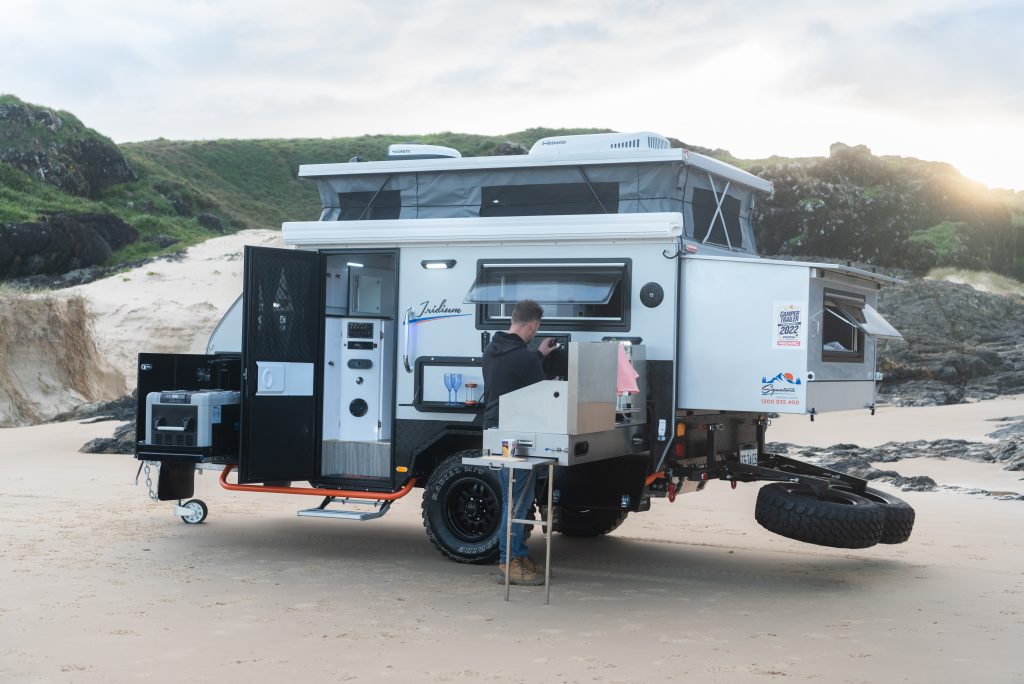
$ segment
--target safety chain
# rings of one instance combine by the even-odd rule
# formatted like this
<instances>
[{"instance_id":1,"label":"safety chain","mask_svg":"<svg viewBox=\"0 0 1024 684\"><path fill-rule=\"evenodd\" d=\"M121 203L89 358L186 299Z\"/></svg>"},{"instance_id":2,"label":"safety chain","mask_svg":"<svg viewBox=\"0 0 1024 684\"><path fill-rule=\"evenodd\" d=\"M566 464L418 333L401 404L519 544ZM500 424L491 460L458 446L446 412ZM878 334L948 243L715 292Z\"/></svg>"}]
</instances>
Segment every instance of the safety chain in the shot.
<instances>
[{"instance_id":1,"label":"safety chain","mask_svg":"<svg viewBox=\"0 0 1024 684\"><path fill-rule=\"evenodd\" d=\"M144 461L145 482L148 490L148 495L151 500L157 501L158 497L153 488L151 477L151 464L155 466L159 472L160 464L159 462Z\"/></svg>"}]
</instances>

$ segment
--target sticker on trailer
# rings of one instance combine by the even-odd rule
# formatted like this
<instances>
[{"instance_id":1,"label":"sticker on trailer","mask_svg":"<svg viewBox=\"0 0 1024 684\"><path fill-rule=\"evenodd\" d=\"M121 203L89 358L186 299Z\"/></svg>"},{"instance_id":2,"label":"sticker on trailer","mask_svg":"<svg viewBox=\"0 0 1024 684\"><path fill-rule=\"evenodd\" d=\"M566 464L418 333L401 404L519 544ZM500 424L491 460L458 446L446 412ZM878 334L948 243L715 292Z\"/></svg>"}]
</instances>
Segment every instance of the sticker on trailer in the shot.
<instances>
[{"instance_id":1,"label":"sticker on trailer","mask_svg":"<svg viewBox=\"0 0 1024 684\"><path fill-rule=\"evenodd\" d=\"M806 349L806 322L803 304L798 302L774 302L772 322L773 327L772 340L772 348L778 350L795 350L800 351Z\"/></svg>"},{"instance_id":2,"label":"sticker on trailer","mask_svg":"<svg viewBox=\"0 0 1024 684\"><path fill-rule=\"evenodd\" d=\"M800 407L803 403L805 396L805 385L799 376L791 372L783 370L771 375L762 376L760 386L760 403L764 406L774 406L780 409Z\"/></svg>"}]
</instances>

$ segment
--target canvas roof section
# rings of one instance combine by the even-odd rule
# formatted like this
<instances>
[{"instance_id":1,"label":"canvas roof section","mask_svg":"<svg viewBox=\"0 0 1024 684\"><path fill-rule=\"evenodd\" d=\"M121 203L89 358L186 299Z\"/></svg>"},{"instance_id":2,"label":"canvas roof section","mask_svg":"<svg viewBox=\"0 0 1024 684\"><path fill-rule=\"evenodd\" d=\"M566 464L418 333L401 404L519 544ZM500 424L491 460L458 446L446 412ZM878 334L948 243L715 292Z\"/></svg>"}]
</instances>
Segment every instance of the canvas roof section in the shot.
<instances>
[{"instance_id":1,"label":"canvas roof section","mask_svg":"<svg viewBox=\"0 0 1024 684\"><path fill-rule=\"evenodd\" d=\"M697 168L756 191L771 193L774 189L770 182L724 162L681 148L659 150L625 151L621 153L586 153L551 156L541 155L522 155L357 162L304 165L300 166L298 177L314 179L344 176L437 172L480 171L506 169L552 167L564 166L568 167L610 164L616 165L679 162Z\"/></svg>"}]
</instances>

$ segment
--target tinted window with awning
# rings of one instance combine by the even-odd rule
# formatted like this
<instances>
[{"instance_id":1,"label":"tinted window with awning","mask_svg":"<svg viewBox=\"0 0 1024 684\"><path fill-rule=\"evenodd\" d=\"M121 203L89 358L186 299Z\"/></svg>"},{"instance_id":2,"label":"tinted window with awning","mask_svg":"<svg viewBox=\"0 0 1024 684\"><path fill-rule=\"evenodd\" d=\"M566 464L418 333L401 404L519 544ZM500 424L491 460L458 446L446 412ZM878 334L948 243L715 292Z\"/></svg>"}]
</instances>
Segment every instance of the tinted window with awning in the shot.
<instances>
[{"instance_id":1,"label":"tinted window with awning","mask_svg":"<svg viewBox=\"0 0 1024 684\"><path fill-rule=\"evenodd\" d=\"M542 327L552 329L562 326L590 323L594 327L622 326L627 321L628 261L593 263L559 261L546 262L480 262L478 276L464 301L479 305L481 323L490 326L503 326L508 324L514 303L524 299L532 299L543 305L545 312Z\"/></svg>"}]
</instances>

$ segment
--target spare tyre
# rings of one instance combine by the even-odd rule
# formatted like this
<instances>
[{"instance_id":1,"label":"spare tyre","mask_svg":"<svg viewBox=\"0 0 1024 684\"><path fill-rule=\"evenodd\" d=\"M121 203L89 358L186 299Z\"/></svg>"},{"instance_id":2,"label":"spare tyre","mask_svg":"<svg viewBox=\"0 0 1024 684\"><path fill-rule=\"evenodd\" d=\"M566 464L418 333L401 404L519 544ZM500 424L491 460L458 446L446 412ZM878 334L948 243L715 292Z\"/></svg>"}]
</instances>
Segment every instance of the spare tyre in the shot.
<instances>
[{"instance_id":1,"label":"spare tyre","mask_svg":"<svg viewBox=\"0 0 1024 684\"><path fill-rule=\"evenodd\" d=\"M859 495L872 501L881 506L885 519L883 531L878 543L887 544L896 544L905 542L910 538L913 528L916 516L914 509L907 503L901 499L884 491L871 488L866 488L864 493Z\"/></svg>"},{"instance_id":2,"label":"spare tyre","mask_svg":"<svg viewBox=\"0 0 1024 684\"><path fill-rule=\"evenodd\" d=\"M807 485L796 483L774 483L762 487L758 494L755 509L755 517L758 523L768 530L792 539L818 545L840 548L867 548L880 542L885 524L885 515L881 505L847 490L831 488L823 491L820 497Z\"/></svg>"}]
</instances>

